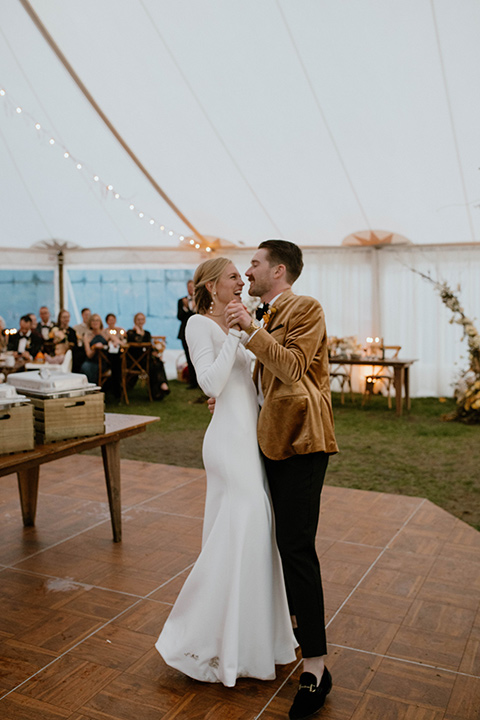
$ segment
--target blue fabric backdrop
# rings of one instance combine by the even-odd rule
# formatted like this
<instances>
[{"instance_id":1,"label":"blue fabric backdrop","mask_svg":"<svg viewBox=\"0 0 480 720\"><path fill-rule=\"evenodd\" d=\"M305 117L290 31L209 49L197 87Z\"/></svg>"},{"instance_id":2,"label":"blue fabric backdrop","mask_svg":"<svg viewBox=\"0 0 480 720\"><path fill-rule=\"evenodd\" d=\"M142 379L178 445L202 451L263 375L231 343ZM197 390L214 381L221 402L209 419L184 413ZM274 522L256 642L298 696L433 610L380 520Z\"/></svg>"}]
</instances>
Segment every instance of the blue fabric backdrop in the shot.
<instances>
[{"instance_id":1,"label":"blue fabric backdrop","mask_svg":"<svg viewBox=\"0 0 480 720\"><path fill-rule=\"evenodd\" d=\"M4 318L7 329L12 327L19 328L19 318L23 315L33 312L38 315L39 308L43 305L49 306L52 316L54 315L54 272L49 270L0 270L0 315Z\"/></svg>"},{"instance_id":2,"label":"blue fabric backdrop","mask_svg":"<svg viewBox=\"0 0 480 720\"><path fill-rule=\"evenodd\" d=\"M88 306L93 312L99 313L104 321L107 313L112 312L116 315L118 325L127 329L132 327L134 313L143 312L147 318L145 328L155 335L165 335L167 339L167 347L171 349L181 348L181 344L177 337L179 325L177 318L177 307L178 299L186 295L186 284L193 274L192 270L184 269L153 269L79 270L69 269L68 274L78 310ZM72 303L68 305L72 313Z\"/></svg>"}]
</instances>

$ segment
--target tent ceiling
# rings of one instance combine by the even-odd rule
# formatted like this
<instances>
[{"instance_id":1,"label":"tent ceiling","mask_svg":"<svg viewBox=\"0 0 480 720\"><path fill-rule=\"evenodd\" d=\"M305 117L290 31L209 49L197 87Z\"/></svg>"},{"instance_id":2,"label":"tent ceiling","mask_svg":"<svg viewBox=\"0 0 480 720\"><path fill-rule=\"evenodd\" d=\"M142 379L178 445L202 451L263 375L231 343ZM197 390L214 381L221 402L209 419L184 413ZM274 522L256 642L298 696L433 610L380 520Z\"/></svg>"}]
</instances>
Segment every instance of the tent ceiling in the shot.
<instances>
[{"instance_id":1,"label":"tent ceiling","mask_svg":"<svg viewBox=\"0 0 480 720\"><path fill-rule=\"evenodd\" d=\"M191 223L203 234L253 246L269 235L284 237L305 245L339 245L346 236L366 230L382 230L399 234L418 244L479 241L480 102L477 89L480 85L480 5L477 0L423 0L339 2L335 0L245 0L240 3L212 0L31 0L31 5L100 107L144 166ZM18 0L0 0L0 85L8 93L0 99L0 177L2 225L1 246L28 247L39 240L55 238L85 247L114 246L172 246L190 232L132 162L76 86ZM91 179L96 173L123 196L118 201ZM60 144L83 163L80 171L70 159L63 159ZM48 137L34 129L31 117L49 131ZM175 231L174 237L160 231L158 224ZM49 146L50 133L58 142Z\"/></svg>"}]
</instances>

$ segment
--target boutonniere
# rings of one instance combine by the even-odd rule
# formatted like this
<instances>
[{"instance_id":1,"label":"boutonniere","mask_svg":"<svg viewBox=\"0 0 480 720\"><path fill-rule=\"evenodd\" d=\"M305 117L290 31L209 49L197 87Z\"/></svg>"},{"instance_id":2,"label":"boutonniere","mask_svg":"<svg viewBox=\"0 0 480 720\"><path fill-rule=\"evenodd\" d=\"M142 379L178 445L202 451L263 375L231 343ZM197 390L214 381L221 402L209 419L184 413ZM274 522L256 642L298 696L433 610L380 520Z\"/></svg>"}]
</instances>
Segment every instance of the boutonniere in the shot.
<instances>
[{"instance_id":1,"label":"boutonniere","mask_svg":"<svg viewBox=\"0 0 480 720\"><path fill-rule=\"evenodd\" d=\"M278 310L274 307L269 307L269 308L263 315L264 329L267 329L277 311Z\"/></svg>"}]
</instances>

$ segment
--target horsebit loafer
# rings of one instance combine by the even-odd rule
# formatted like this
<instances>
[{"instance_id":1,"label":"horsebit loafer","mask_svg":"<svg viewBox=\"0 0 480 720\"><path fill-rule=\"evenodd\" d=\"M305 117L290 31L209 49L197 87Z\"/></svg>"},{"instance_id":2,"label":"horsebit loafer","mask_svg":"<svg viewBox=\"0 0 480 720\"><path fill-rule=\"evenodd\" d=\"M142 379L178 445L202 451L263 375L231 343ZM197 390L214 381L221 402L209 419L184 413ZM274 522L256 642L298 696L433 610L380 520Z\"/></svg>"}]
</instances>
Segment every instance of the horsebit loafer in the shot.
<instances>
[{"instance_id":1,"label":"horsebit loafer","mask_svg":"<svg viewBox=\"0 0 480 720\"><path fill-rule=\"evenodd\" d=\"M289 712L289 716L290 720L302 720L311 716L323 707L327 696L332 688L332 678L330 673L326 667L325 668L320 682L317 687L317 678L311 673L305 672L300 675L299 688Z\"/></svg>"}]
</instances>

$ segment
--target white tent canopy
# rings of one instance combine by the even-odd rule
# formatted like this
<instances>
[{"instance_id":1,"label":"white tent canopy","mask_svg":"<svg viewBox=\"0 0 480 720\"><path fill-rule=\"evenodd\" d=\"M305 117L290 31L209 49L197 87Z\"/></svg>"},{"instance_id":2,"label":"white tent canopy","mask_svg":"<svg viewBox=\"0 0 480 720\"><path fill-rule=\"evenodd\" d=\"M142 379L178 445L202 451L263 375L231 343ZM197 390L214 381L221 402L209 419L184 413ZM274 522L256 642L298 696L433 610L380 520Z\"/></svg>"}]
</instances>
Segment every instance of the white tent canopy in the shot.
<instances>
[{"instance_id":1,"label":"white tent canopy","mask_svg":"<svg viewBox=\"0 0 480 720\"><path fill-rule=\"evenodd\" d=\"M67 243L79 247L65 252L66 267L193 267L203 254L182 249L191 239L203 249L220 238L245 270L251 248L267 237L286 237L307 249L308 265L298 289L319 297L325 306L331 334L379 334L402 345L404 355L419 358L414 393L448 393L453 362L461 352L457 328L439 329L432 346L432 315L422 316L433 291L405 267L415 267L462 284L464 309L475 316L480 305L479 276L480 204L480 106L477 89L480 85L480 4L475 0L360 0L356 2L329 0L88 0L0 0L0 104L1 268L56 266L55 254L29 249L39 241ZM346 236L377 230L407 239L412 245L381 250L339 248Z\"/></svg>"}]
</instances>

